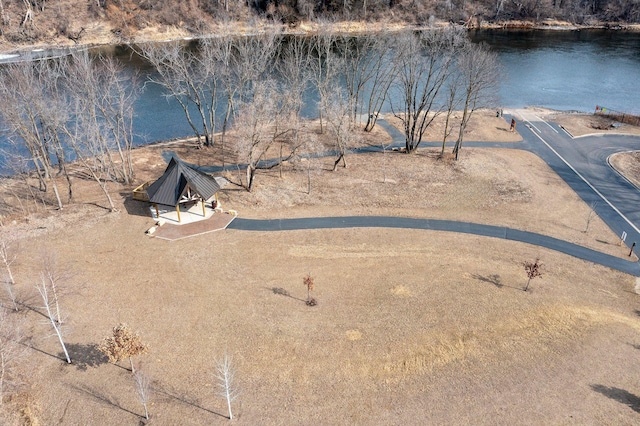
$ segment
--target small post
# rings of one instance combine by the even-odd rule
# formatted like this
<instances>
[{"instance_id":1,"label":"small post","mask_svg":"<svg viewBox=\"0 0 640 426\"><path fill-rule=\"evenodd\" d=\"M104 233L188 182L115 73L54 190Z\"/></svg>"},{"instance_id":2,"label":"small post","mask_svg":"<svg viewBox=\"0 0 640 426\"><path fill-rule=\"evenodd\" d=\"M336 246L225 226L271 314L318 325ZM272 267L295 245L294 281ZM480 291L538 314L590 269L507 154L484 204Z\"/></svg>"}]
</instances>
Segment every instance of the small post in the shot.
<instances>
[{"instance_id":1,"label":"small post","mask_svg":"<svg viewBox=\"0 0 640 426\"><path fill-rule=\"evenodd\" d=\"M636 243L634 242L633 242L628 256L630 257L632 255L634 247L635 247Z\"/></svg>"}]
</instances>

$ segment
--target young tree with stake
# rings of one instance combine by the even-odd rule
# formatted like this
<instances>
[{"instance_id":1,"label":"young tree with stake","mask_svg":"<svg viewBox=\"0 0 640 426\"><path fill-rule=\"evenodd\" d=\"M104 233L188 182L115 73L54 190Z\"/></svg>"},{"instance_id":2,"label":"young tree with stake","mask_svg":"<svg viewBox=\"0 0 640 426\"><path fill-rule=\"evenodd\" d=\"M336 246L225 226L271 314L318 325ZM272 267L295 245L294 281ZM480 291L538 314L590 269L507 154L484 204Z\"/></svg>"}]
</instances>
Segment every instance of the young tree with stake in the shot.
<instances>
[{"instance_id":1,"label":"young tree with stake","mask_svg":"<svg viewBox=\"0 0 640 426\"><path fill-rule=\"evenodd\" d=\"M528 277L528 281L524 291L527 291L531 280L537 277L541 277L542 273L541 271L543 264L540 259L536 259L535 262L530 262L528 261L523 264Z\"/></svg>"},{"instance_id":2,"label":"young tree with stake","mask_svg":"<svg viewBox=\"0 0 640 426\"><path fill-rule=\"evenodd\" d=\"M307 289L307 297L306 304L309 306L314 306L318 303L317 302L315 298L311 297L311 293L314 289L315 285L314 280L309 273L308 275L303 278L303 283Z\"/></svg>"}]
</instances>

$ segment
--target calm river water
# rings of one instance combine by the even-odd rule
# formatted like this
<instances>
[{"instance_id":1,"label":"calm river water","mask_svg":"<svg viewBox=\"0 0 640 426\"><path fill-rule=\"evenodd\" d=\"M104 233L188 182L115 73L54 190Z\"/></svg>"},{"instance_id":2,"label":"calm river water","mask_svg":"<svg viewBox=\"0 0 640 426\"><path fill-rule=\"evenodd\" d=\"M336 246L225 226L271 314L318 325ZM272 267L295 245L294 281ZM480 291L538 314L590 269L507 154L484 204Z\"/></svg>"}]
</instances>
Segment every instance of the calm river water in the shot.
<instances>
[{"instance_id":1,"label":"calm river water","mask_svg":"<svg viewBox=\"0 0 640 426\"><path fill-rule=\"evenodd\" d=\"M570 31L478 31L470 34L474 41L488 43L498 54L507 78L501 84L500 96L504 107L542 106L560 110L594 111L597 105L624 112L640 113L640 33L596 30Z\"/></svg>"},{"instance_id":2,"label":"calm river water","mask_svg":"<svg viewBox=\"0 0 640 426\"><path fill-rule=\"evenodd\" d=\"M589 30L577 31L483 31L470 32L472 39L477 42L486 42L498 53L505 77L500 86L501 107L508 108L531 106L541 106L561 110L593 111L597 105L625 112L640 113L640 33ZM160 87L148 83L136 105L135 131L137 135L136 139L139 144L191 135L191 130L175 101L163 97ZM142 81L151 69L124 47L99 48L123 59L131 70L139 69ZM305 112L308 117L316 112L314 96L310 93ZM4 141L0 134L0 147Z\"/></svg>"}]
</instances>

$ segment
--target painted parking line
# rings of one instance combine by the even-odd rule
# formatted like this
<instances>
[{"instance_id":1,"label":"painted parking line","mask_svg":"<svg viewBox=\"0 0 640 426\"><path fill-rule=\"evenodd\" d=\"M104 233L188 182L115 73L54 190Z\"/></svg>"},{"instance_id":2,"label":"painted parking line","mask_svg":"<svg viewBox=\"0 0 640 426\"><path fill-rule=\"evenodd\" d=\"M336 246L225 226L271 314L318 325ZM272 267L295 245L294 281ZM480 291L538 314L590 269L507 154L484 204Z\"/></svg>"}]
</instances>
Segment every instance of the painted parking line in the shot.
<instances>
[{"instance_id":1,"label":"painted parking line","mask_svg":"<svg viewBox=\"0 0 640 426\"><path fill-rule=\"evenodd\" d=\"M559 158L584 182L608 205L630 226L637 232L640 233L640 229L639 229L616 207L582 175L563 157L545 140L541 136L535 132L531 132L538 138Z\"/></svg>"}]
</instances>

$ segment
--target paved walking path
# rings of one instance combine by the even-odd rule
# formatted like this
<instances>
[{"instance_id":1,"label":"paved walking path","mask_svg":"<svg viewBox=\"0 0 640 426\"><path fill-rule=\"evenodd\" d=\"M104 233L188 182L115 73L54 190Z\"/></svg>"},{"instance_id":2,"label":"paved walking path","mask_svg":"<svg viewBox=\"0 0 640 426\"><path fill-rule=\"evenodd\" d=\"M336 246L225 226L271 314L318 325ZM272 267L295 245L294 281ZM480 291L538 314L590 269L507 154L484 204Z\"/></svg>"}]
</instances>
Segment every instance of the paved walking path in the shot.
<instances>
[{"instance_id":1,"label":"paved walking path","mask_svg":"<svg viewBox=\"0 0 640 426\"><path fill-rule=\"evenodd\" d=\"M640 243L640 191L611 169L607 161L608 155L614 152L640 149L640 137L610 135L581 138L579 143L555 123L548 123L527 110L514 110L513 115L520 123L518 130L524 141L515 143L465 142L462 147L496 147L528 150L540 157L588 204L598 203L594 209L600 218L618 235L627 234L626 244L630 246L634 242ZM369 216L357 217L340 217L260 220L238 218L229 225L229 229L260 231L276 231L323 228L374 227L402 228L458 232L507 239L541 246L640 277L640 264L603 253L544 235L502 227L470 223L439 220L380 216ZM388 132L392 139L390 144L357 148L352 153L376 152L395 147L403 147L405 143L404 134L381 117L376 123ZM221 171L222 167L200 167L203 172L213 173ZM440 143L420 143L421 147L440 146ZM509 123L512 114L505 114L505 120ZM335 155L332 151L320 155ZM172 156L168 151L165 155Z\"/></svg>"},{"instance_id":2,"label":"paved walking path","mask_svg":"<svg viewBox=\"0 0 640 426\"><path fill-rule=\"evenodd\" d=\"M230 223L227 229L232 229L248 231L286 231L316 229L366 228L397 228L454 232L470 234L522 242L547 248L633 275L640 276L640 264L603 253L565 241L539 234L504 227L455 221L387 216L346 216L342 217L329 217L274 219L265 220L238 218Z\"/></svg>"}]
</instances>

